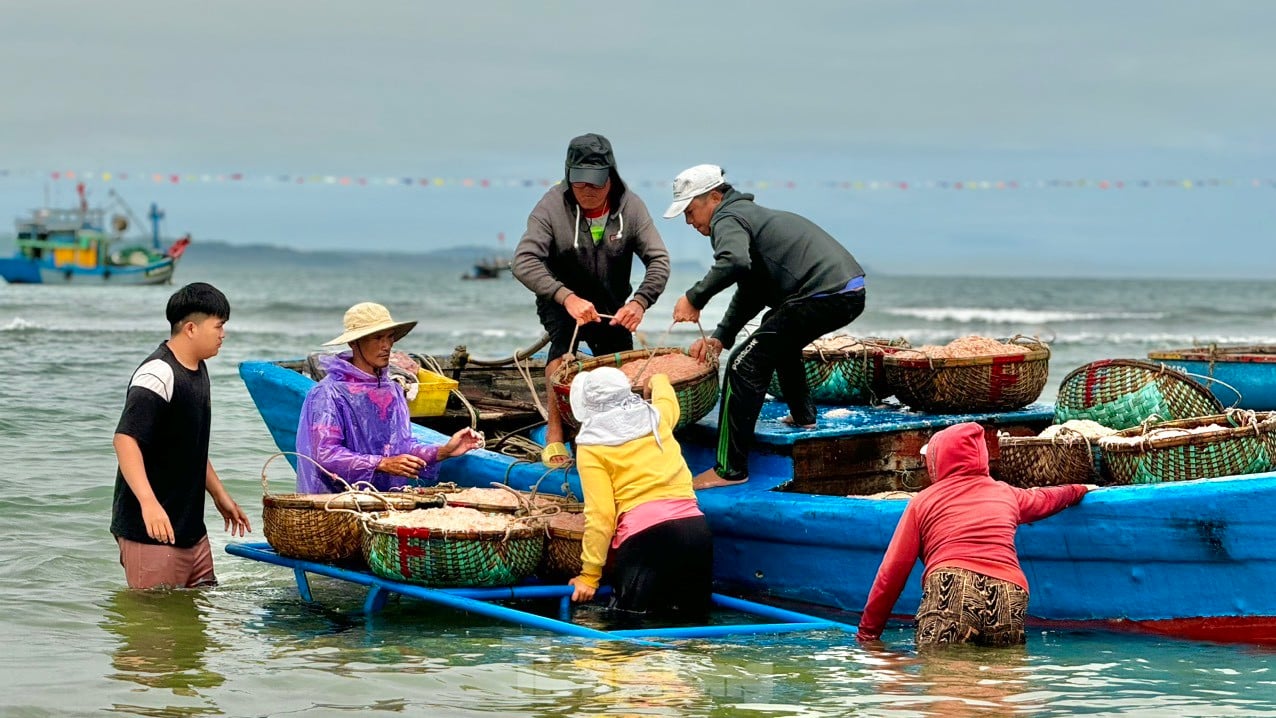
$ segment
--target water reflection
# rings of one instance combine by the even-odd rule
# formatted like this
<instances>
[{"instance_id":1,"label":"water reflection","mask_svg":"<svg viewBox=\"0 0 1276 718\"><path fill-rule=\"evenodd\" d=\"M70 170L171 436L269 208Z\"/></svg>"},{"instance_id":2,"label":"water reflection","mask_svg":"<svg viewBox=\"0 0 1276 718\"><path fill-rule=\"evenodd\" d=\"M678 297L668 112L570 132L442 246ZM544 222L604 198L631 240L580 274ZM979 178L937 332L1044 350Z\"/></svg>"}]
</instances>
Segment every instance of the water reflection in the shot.
<instances>
[{"instance_id":1,"label":"water reflection","mask_svg":"<svg viewBox=\"0 0 1276 718\"><path fill-rule=\"evenodd\" d=\"M202 591L184 590L162 591L141 591L126 589L114 594L105 606L104 629L120 639L112 658L115 672L109 677L156 689L169 689L178 696L198 696L200 689L214 688L223 684L226 679L205 664L205 653L221 648L208 637L204 612L207 600Z\"/></svg>"},{"instance_id":2,"label":"water reflection","mask_svg":"<svg viewBox=\"0 0 1276 718\"><path fill-rule=\"evenodd\" d=\"M706 703L707 695L687 674L687 657L673 650L620 648L607 646L585 648L571 664L586 675L579 676L581 684L595 686L583 706L604 714L685 715L689 709Z\"/></svg>"}]
</instances>

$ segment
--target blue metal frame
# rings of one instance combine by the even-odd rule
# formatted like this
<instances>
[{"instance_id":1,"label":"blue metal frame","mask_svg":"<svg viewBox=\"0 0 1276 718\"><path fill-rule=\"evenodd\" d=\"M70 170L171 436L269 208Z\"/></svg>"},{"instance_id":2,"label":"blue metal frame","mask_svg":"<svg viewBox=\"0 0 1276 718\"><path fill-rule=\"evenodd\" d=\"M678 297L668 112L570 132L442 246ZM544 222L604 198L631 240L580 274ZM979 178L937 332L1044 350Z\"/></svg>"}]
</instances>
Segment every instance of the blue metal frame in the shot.
<instances>
[{"instance_id":1,"label":"blue metal frame","mask_svg":"<svg viewBox=\"0 0 1276 718\"><path fill-rule=\"evenodd\" d=\"M658 627L605 631L570 623L572 587L567 585L523 585L487 588L434 588L384 579L366 571L359 571L322 563L279 556L267 543L233 543L226 546L226 553L248 559L292 568L300 596L306 602L314 601L307 574L311 573L366 586L370 589L364 601L364 612L371 615L382 609L390 593L398 594L524 626L591 640L622 641L650 647L669 647L649 639L676 639L713 638L734 635L772 634L813 630L840 630L855 634L857 627L792 611L719 594L713 594L713 605L775 621L768 623L680 627ZM497 600L560 599L558 620L497 604Z\"/></svg>"}]
</instances>

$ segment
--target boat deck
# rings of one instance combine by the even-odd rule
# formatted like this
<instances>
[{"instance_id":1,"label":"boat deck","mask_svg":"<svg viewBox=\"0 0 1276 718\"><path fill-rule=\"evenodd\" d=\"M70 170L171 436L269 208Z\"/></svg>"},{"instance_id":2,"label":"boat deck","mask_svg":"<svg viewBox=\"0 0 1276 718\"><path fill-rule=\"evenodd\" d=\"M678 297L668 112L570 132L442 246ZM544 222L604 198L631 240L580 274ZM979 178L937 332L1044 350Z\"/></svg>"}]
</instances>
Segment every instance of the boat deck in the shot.
<instances>
[{"instance_id":1,"label":"boat deck","mask_svg":"<svg viewBox=\"0 0 1276 718\"><path fill-rule=\"evenodd\" d=\"M715 638L736 635L774 634L805 631L836 630L855 633L854 626L720 594L712 594L715 607L742 613L769 621L765 623L736 623L699 626L649 627L633 629L600 630L571 622L571 586L535 584L485 588L435 588L384 579L367 571L280 556L266 543L233 543L226 546L227 554L293 569L299 593L304 601L314 601L307 574L320 575L365 586L369 589L363 605L366 614L374 614L383 608L389 595L396 594L528 627L565 635L594 640L630 642L648 646L668 647L656 640ZM559 601L559 616L554 618L501 605L498 601L517 601L531 599L546 599Z\"/></svg>"}]
</instances>

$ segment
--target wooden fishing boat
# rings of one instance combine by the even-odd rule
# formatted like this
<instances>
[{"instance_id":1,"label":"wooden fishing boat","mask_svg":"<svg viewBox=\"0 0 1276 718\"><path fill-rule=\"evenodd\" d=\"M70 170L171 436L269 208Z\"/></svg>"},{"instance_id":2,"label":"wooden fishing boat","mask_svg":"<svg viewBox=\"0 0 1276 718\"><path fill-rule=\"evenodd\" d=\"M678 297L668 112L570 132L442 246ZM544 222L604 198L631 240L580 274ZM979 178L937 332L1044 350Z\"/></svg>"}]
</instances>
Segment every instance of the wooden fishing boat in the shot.
<instances>
[{"instance_id":1,"label":"wooden fishing boat","mask_svg":"<svg viewBox=\"0 0 1276 718\"><path fill-rule=\"evenodd\" d=\"M1244 409L1265 411L1276 410L1276 345L1223 346L1209 345L1188 348L1152 351L1148 353L1149 359L1191 374L1210 389L1224 406L1237 406Z\"/></svg>"},{"instance_id":2,"label":"wooden fishing boat","mask_svg":"<svg viewBox=\"0 0 1276 718\"><path fill-rule=\"evenodd\" d=\"M1265 508L1276 499L1276 473L1165 484L1108 487L1092 493L1078 506L1020 530L1016 543L1032 592L1030 618L1041 623L1125 628L1206 640L1276 644L1276 594L1267 588L1276 580L1276 526ZM1018 411L972 415L932 415L880 408L821 408L820 429L800 432L779 422L788 409L779 402L768 402L759 421L749 483L699 493L699 500L715 535L715 581L720 590L859 612L906 501L871 498L877 492L919 488L927 482L919 449L937 429L963 421L977 421L990 428L990 454L996 463L996 429L1019 435L1034 434L1053 420L1052 407L1038 403ZM314 380L277 362L243 362L239 371L280 450L293 450L300 407ZM516 488L582 492L575 471L554 471L490 451L478 451L441 464L441 479L472 487L501 480ZM716 411L682 433L681 442L693 472L710 467L716 438ZM895 610L904 615L916 609L920 596L920 567L916 568ZM413 427L423 440L439 442L445 438L432 427Z\"/></svg>"}]
</instances>

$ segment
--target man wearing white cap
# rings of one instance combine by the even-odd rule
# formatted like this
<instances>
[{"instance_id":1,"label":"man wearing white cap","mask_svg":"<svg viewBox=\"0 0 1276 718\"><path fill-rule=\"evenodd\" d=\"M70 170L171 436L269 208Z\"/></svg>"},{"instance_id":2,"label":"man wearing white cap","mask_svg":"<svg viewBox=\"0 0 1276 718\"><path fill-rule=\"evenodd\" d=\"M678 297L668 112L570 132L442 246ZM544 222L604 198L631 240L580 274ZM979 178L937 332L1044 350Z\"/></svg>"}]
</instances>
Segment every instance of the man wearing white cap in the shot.
<instances>
[{"instance_id":1,"label":"man wearing white cap","mask_svg":"<svg viewBox=\"0 0 1276 718\"><path fill-rule=\"evenodd\" d=\"M748 476L747 460L756 422L772 375L776 373L791 411L786 421L796 427L815 428L816 414L805 378L801 350L814 339L849 324L862 313L865 305L864 271L849 251L819 226L800 215L761 207L753 202L755 196L732 189L719 165L696 165L679 174L673 184L674 200L663 216L673 218L680 214L700 233L711 238L715 262L703 279L677 300L673 315L675 322L699 322L700 312L711 298L732 285L738 286L726 312L711 338L693 343L691 353L699 359L732 347L742 327L765 308L769 308L758 329L729 357L720 406L720 437L715 466L695 477L694 488L703 489L743 482Z\"/></svg>"},{"instance_id":2,"label":"man wearing white cap","mask_svg":"<svg viewBox=\"0 0 1276 718\"><path fill-rule=\"evenodd\" d=\"M297 465L299 493L329 493L346 489L324 473L329 471L350 484L365 480L381 491L418 482L437 483L439 461L481 447L482 435L468 428L461 429L443 446L422 443L412 436L407 400L400 385L389 378L388 370L392 346L415 327L416 321L396 322L384 306L369 302L355 304L344 314L344 332L324 345L348 344L350 351L321 358L321 366L327 371L323 379L309 391L301 409L296 442L296 452L313 460L300 460Z\"/></svg>"}]
</instances>

